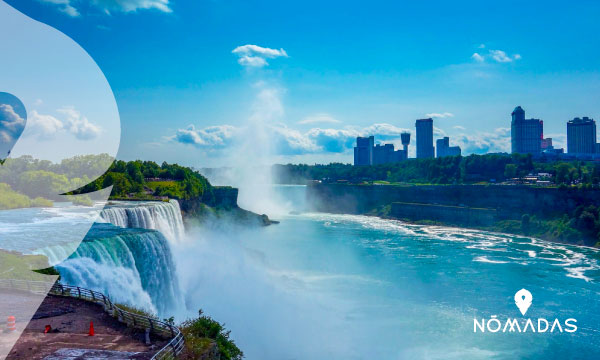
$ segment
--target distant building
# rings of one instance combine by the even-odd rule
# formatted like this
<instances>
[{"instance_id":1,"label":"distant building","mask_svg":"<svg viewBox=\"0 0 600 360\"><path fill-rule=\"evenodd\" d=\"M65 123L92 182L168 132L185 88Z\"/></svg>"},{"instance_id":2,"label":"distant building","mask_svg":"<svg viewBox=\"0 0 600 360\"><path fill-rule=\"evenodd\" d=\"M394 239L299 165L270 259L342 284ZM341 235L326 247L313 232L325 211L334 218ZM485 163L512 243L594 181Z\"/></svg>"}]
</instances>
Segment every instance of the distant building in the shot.
<instances>
[{"instance_id":1,"label":"distant building","mask_svg":"<svg viewBox=\"0 0 600 360\"><path fill-rule=\"evenodd\" d=\"M408 157L408 147L410 143L410 133L406 132L402 132L404 133L401 133L401 140L403 147L404 155L404 159L405 161Z\"/></svg>"},{"instance_id":2,"label":"distant building","mask_svg":"<svg viewBox=\"0 0 600 360\"><path fill-rule=\"evenodd\" d=\"M354 149L354 165L359 166L372 165L373 163L374 135L369 137L357 137L357 145Z\"/></svg>"},{"instance_id":3,"label":"distant building","mask_svg":"<svg viewBox=\"0 0 600 360\"><path fill-rule=\"evenodd\" d=\"M395 163L402 161L406 159L406 154L404 150L394 150L394 144L382 144L384 145L376 144L373 150L373 165L378 165L382 164Z\"/></svg>"},{"instance_id":4,"label":"distant building","mask_svg":"<svg viewBox=\"0 0 600 360\"><path fill-rule=\"evenodd\" d=\"M427 119L420 119L416 120L416 130L417 150L416 154L418 158L434 158L433 133L433 121L432 117Z\"/></svg>"},{"instance_id":5,"label":"distant building","mask_svg":"<svg viewBox=\"0 0 600 360\"><path fill-rule=\"evenodd\" d=\"M357 144L354 148L354 166L376 165L400 162L407 159L408 154L406 150L395 150L393 144L380 144L374 145L374 137L357 137ZM407 149L408 144L406 144L404 149Z\"/></svg>"},{"instance_id":6,"label":"distant building","mask_svg":"<svg viewBox=\"0 0 600 360\"><path fill-rule=\"evenodd\" d=\"M575 118L567 122L567 152L570 154L590 154L597 153L596 148L596 124L594 120L587 117Z\"/></svg>"},{"instance_id":7,"label":"distant building","mask_svg":"<svg viewBox=\"0 0 600 360\"><path fill-rule=\"evenodd\" d=\"M541 144L543 137L543 121L538 119L525 119L525 112L521 106L517 106L511 114L512 118L511 125L511 145L512 153L533 154L539 154L541 151Z\"/></svg>"},{"instance_id":8,"label":"distant building","mask_svg":"<svg viewBox=\"0 0 600 360\"><path fill-rule=\"evenodd\" d=\"M541 141L541 151L552 150L554 149L552 142L552 138L543 138Z\"/></svg>"},{"instance_id":9,"label":"distant building","mask_svg":"<svg viewBox=\"0 0 600 360\"><path fill-rule=\"evenodd\" d=\"M436 147L437 157L439 158L447 156L457 156L461 155L461 148L458 146L449 146L449 137L445 137L436 141Z\"/></svg>"},{"instance_id":10,"label":"distant building","mask_svg":"<svg viewBox=\"0 0 600 360\"><path fill-rule=\"evenodd\" d=\"M373 148L373 165L385 164L391 162L394 155L394 144L386 144L382 145L378 144Z\"/></svg>"}]
</instances>

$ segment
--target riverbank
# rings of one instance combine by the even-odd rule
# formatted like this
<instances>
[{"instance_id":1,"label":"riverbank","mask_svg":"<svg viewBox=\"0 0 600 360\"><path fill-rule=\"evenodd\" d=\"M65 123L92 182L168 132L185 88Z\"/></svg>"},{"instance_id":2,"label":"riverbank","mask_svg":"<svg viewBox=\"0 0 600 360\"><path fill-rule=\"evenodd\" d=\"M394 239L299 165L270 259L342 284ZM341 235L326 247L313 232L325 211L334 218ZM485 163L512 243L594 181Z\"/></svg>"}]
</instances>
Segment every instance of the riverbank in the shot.
<instances>
[{"instance_id":1,"label":"riverbank","mask_svg":"<svg viewBox=\"0 0 600 360\"><path fill-rule=\"evenodd\" d=\"M535 237L549 241L597 247L600 231L599 213L596 204L600 204L600 189L546 188L519 186L487 185L362 185L340 184L310 184L307 189L307 199L312 209L318 211L337 213L374 215L417 223L433 223Z\"/></svg>"}]
</instances>

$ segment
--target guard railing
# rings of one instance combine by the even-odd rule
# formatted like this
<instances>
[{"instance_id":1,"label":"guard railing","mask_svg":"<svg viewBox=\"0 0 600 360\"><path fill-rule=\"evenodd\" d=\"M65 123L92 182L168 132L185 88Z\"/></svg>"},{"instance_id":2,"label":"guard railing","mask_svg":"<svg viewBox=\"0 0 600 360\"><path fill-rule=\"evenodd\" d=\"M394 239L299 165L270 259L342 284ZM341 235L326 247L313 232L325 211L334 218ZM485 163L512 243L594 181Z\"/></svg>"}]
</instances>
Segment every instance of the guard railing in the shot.
<instances>
[{"instance_id":1,"label":"guard railing","mask_svg":"<svg viewBox=\"0 0 600 360\"><path fill-rule=\"evenodd\" d=\"M146 330L148 329L151 333L160 337L169 339L171 340L151 358L152 360L175 359L183 352L184 346L184 337L180 330L175 326L164 321L159 320L155 318L133 313L123 309L113 303L108 297L101 293L91 290L75 286L58 283L50 283L39 281L33 281L6 279L0 279L0 287L32 292L38 294L48 294L71 297L102 305L105 311L130 327Z\"/></svg>"}]
</instances>

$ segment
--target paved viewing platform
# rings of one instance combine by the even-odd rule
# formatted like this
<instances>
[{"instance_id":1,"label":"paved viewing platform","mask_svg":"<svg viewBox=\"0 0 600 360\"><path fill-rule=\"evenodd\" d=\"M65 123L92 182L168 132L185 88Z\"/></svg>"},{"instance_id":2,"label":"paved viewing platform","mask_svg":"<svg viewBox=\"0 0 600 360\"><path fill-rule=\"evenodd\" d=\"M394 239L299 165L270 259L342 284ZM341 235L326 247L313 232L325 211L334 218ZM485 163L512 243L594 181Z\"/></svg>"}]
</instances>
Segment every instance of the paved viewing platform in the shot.
<instances>
[{"instance_id":1,"label":"paved viewing platform","mask_svg":"<svg viewBox=\"0 0 600 360\"><path fill-rule=\"evenodd\" d=\"M74 298L48 295L44 300L31 321L25 328L21 336L6 358L10 360L22 359L59 360L104 359L116 360L127 359L149 359L166 344L166 340L151 336L151 345L146 345L145 331L127 326L105 312L101 305ZM8 296L17 297L25 304L31 294L19 291L8 294L3 292L1 298ZM19 317L18 309L14 309L17 327L24 326ZM4 327L0 333L0 340L11 335ZM89 336L90 328L90 322L93 322L94 336ZM48 324L52 330L45 333Z\"/></svg>"}]
</instances>

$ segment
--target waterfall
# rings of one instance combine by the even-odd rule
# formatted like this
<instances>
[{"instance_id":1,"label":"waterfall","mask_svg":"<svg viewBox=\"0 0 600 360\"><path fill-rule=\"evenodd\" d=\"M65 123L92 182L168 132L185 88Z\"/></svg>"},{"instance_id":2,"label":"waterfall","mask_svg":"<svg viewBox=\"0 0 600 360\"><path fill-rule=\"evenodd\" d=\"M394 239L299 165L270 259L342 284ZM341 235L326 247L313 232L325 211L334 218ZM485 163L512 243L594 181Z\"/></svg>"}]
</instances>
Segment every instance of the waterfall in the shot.
<instances>
[{"instance_id":1,"label":"waterfall","mask_svg":"<svg viewBox=\"0 0 600 360\"><path fill-rule=\"evenodd\" d=\"M159 315L166 315L184 307L175 268L168 242L159 231L144 229L123 229L110 224L94 224L87 236L72 255L64 262L56 266L61 275L63 282L100 291L108 295L114 300L145 308L155 312ZM51 258L56 249L47 254Z\"/></svg>"},{"instance_id":2,"label":"waterfall","mask_svg":"<svg viewBox=\"0 0 600 360\"><path fill-rule=\"evenodd\" d=\"M102 219L117 226L124 228L138 228L158 230L171 242L176 242L184 237L184 227L178 200L171 200L168 202L116 202L106 207L101 214Z\"/></svg>"}]
</instances>

